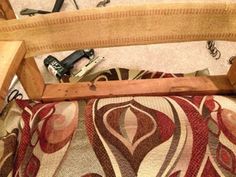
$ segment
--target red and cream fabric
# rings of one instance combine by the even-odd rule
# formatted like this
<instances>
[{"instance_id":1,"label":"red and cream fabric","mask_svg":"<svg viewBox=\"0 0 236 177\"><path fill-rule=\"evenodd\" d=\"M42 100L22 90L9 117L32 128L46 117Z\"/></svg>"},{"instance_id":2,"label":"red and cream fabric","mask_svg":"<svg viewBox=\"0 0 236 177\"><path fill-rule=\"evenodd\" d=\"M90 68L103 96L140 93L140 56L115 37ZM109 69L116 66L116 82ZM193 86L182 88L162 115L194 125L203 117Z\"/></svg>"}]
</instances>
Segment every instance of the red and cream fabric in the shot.
<instances>
[{"instance_id":1,"label":"red and cream fabric","mask_svg":"<svg viewBox=\"0 0 236 177\"><path fill-rule=\"evenodd\" d=\"M18 100L10 104L0 117L0 177L48 177L52 176L63 177L160 177L236 177L236 98L221 96L174 96L158 97L153 96L149 97L124 97L88 100L87 102L81 101L46 103L35 102L27 100ZM110 80L114 77L125 79L134 77L143 79L155 76L162 77L178 77L184 75L173 74L145 73L138 77L126 71L118 72L110 69L111 74L101 73L94 80Z\"/></svg>"},{"instance_id":2,"label":"red and cream fabric","mask_svg":"<svg viewBox=\"0 0 236 177\"><path fill-rule=\"evenodd\" d=\"M80 116L78 102L64 102L44 104L26 101L16 101L1 119L0 160L0 176L20 176L24 177L45 176L52 176L111 177L115 176L130 177L152 177L160 176L177 177L182 176L191 177L195 176L206 177L229 177L236 176L236 98L217 96L155 97L126 97L90 100L86 105L84 116Z\"/></svg>"},{"instance_id":3,"label":"red and cream fabric","mask_svg":"<svg viewBox=\"0 0 236 177\"><path fill-rule=\"evenodd\" d=\"M15 176L29 177L40 176L53 176L53 175L61 162L68 147L71 141L71 139L77 126L78 118L78 102L66 102L43 104L30 101L16 101L5 114L0 123L1 128L0 149L0 177Z\"/></svg>"},{"instance_id":4,"label":"red and cream fabric","mask_svg":"<svg viewBox=\"0 0 236 177\"><path fill-rule=\"evenodd\" d=\"M178 77L194 76L198 76L209 75L210 74L208 69L199 70L194 72L185 74L181 73L170 73L160 72L158 71L154 72L146 70L140 70L121 68L110 68L112 69L105 70L91 74L89 74L82 78L80 81L100 81L119 80L128 80L147 79L163 78Z\"/></svg>"},{"instance_id":5,"label":"red and cream fabric","mask_svg":"<svg viewBox=\"0 0 236 177\"><path fill-rule=\"evenodd\" d=\"M195 176L208 177L226 176L229 177L236 176L236 104L235 99L217 96L208 96L180 97L174 96L172 97L141 97L119 98L92 100L87 104L85 120L87 135L91 145L103 169L105 176L153 177L160 176L177 177L182 176L191 177Z\"/></svg>"}]
</instances>

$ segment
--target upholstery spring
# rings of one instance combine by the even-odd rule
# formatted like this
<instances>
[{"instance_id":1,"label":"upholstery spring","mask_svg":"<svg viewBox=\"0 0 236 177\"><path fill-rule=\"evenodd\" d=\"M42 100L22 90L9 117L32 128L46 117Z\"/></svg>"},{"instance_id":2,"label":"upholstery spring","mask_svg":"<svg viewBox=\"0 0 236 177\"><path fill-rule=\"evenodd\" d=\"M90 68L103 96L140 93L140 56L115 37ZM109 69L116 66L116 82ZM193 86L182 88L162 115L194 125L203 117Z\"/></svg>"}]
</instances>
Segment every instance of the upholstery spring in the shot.
<instances>
[{"instance_id":1,"label":"upholstery spring","mask_svg":"<svg viewBox=\"0 0 236 177\"><path fill-rule=\"evenodd\" d=\"M216 46L215 41L207 41L207 49L208 49L211 56L217 60L221 58L221 53Z\"/></svg>"}]
</instances>

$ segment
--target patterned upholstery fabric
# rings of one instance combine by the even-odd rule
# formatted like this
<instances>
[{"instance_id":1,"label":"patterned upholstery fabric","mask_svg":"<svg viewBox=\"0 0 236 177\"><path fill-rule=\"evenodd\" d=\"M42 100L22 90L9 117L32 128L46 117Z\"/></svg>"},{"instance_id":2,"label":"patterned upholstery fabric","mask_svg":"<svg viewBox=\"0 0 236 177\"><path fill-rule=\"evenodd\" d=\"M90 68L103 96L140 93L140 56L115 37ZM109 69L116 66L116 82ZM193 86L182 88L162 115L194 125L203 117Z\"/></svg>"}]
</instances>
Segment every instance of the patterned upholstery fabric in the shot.
<instances>
[{"instance_id":1,"label":"patterned upholstery fabric","mask_svg":"<svg viewBox=\"0 0 236 177\"><path fill-rule=\"evenodd\" d=\"M229 177L236 176L235 160L236 150L236 97L210 96L179 97L175 96L167 97L153 97L128 97L101 99L90 100L85 107L85 115L82 111L82 106L78 107L78 102L64 102L43 104L27 101L18 101L12 104L11 108L7 110L1 120L0 159L0 176L21 176L25 177L32 176L59 176L106 177L121 176L128 177L137 176L141 177L166 176L170 177L183 176L191 177L196 176L207 177L214 176Z\"/></svg>"},{"instance_id":2,"label":"patterned upholstery fabric","mask_svg":"<svg viewBox=\"0 0 236 177\"><path fill-rule=\"evenodd\" d=\"M85 130L89 141L103 170L104 174L95 174L98 176L125 176L133 177L138 176L143 177L166 176L171 177L184 176L191 177L195 176L210 177L225 176L229 177L236 176L235 160L236 150L236 99L218 96L205 96L183 97L172 96L174 97L141 97L119 98L90 100L86 107L85 126Z\"/></svg>"},{"instance_id":3,"label":"patterned upholstery fabric","mask_svg":"<svg viewBox=\"0 0 236 177\"><path fill-rule=\"evenodd\" d=\"M62 160L65 153L68 148L72 137L77 126L78 118L78 102L64 102L43 104L30 101L16 101L6 110L5 115L1 117L0 126L0 177L13 176L31 177L40 176L44 177L48 176L52 176Z\"/></svg>"},{"instance_id":4,"label":"patterned upholstery fabric","mask_svg":"<svg viewBox=\"0 0 236 177\"><path fill-rule=\"evenodd\" d=\"M209 71L210 70L206 69L201 70L186 74L178 73L168 73L162 72L156 71L158 72L153 72L146 70L138 70L122 68L112 68L107 70L106 70L94 73L95 74L90 74L81 79L81 81L99 81L118 80L127 80L146 79L164 78L175 77L179 77L194 76L198 76L209 75Z\"/></svg>"},{"instance_id":5,"label":"patterned upholstery fabric","mask_svg":"<svg viewBox=\"0 0 236 177\"><path fill-rule=\"evenodd\" d=\"M222 176L229 177L236 176L236 98L219 96L190 96L180 97L176 96L164 97L125 97L89 100L87 102L81 101L46 103L35 102L28 100L18 100L7 107L0 119L0 176L39 177L54 176L67 177L111 177L115 176L130 177L151 177L158 176L177 177L181 176L192 177L198 176L203 177L213 177ZM115 76L123 76L128 72L128 77L117 77L123 79L159 77L182 77L182 74L150 73L146 72L142 77L137 77L129 71L119 73L113 69L96 75L93 79L104 78L104 73L113 72L112 77L107 77L103 80L111 79Z\"/></svg>"}]
</instances>

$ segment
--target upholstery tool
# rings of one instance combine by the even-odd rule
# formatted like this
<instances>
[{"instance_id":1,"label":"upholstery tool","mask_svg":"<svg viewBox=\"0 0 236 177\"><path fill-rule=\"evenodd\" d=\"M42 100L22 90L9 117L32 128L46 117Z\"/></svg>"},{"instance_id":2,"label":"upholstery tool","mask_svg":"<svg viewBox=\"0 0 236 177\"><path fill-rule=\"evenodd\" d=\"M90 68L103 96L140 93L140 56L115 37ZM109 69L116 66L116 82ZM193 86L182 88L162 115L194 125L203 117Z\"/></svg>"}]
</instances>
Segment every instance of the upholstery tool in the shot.
<instances>
[{"instance_id":1,"label":"upholstery tool","mask_svg":"<svg viewBox=\"0 0 236 177\"><path fill-rule=\"evenodd\" d=\"M103 57L97 57L92 60L86 65L82 68L74 75L69 79L70 82L75 83L82 79L83 77L84 76L99 63L105 58Z\"/></svg>"},{"instance_id":2,"label":"upholstery tool","mask_svg":"<svg viewBox=\"0 0 236 177\"><path fill-rule=\"evenodd\" d=\"M60 11L62 6L64 2L64 0L56 0L56 1L53 8L52 12L59 12Z\"/></svg>"},{"instance_id":3,"label":"upholstery tool","mask_svg":"<svg viewBox=\"0 0 236 177\"><path fill-rule=\"evenodd\" d=\"M11 91L7 98L7 102L9 103L14 100L17 99L23 99L23 94L21 93L20 92L18 89L13 89L15 90Z\"/></svg>"},{"instance_id":4,"label":"upholstery tool","mask_svg":"<svg viewBox=\"0 0 236 177\"><path fill-rule=\"evenodd\" d=\"M76 1L77 0L73 0L74 4L76 9L79 10L79 6Z\"/></svg>"},{"instance_id":5,"label":"upholstery tool","mask_svg":"<svg viewBox=\"0 0 236 177\"><path fill-rule=\"evenodd\" d=\"M70 75L70 71L73 67L74 64L81 59L85 57L85 58L92 59L94 58L94 53L95 55L94 49L89 49L85 50L78 50L74 52L70 55L61 61L60 61L56 58L50 55L44 60L44 64L49 71L49 72L55 76L59 79L61 79L63 76L68 75L66 76Z\"/></svg>"},{"instance_id":6,"label":"upholstery tool","mask_svg":"<svg viewBox=\"0 0 236 177\"><path fill-rule=\"evenodd\" d=\"M13 79L9 87L8 91L9 93L6 100L7 102L8 103L9 103L14 100L17 99L23 99L23 94L21 93L20 92L18 89L13 89L17 83L18 81L18 77L15 75L13 78Z\"/></svg>"},{"instance_id":7,"label":"upholstery tool","mask_svg":"<svg viewBox=\"0 0 236 177\"><path fill-rule=\"evenodd\" d=\"M24 10L23 8L20 12L21 15L27 15L32 16L36 14L45 14L50 13L52 12L42 10L38 10L26 8Z\"/></svg>"},{"instance_id":8,"label":"upholstery tool","mask_svg":"<svg viewBox=\"0 0 236 177\"><path fill-rule=\"evenodd\" d=\"M62 6L64 2L64 0L56 0L55 4L54 5L53 10L51 12L49 11L39 10L27 8L21 10L20 13L21 15L25 15L34 16L36 14L45 14L55 12L59 12L60 11Z\"/></svg>"}]
</instances>

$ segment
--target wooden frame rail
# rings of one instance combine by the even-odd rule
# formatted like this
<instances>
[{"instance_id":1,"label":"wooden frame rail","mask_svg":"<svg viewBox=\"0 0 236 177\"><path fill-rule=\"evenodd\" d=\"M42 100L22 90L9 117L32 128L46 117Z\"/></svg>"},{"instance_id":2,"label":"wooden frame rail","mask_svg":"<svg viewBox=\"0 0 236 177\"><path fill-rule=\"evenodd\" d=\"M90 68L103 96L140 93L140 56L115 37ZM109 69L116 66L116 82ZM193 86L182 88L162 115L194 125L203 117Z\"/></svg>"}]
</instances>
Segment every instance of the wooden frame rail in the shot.
<instances>
[{"instance_id":1,"label":"wooden frame rail","mask_svg":"<svg viewBox=\"0 0 236 177\"><path fill-rule=\"evenodd\" d=\"M232 94L236 93L236 89L232 86L227 76L221 76L197 77L171 78L154 79L136 80L112 81L100 81L95 83L87 82L74 84L70 83L58 84L47 84L43 93L42 100L47 102L50 101L71 100L75 99L100 98L108 97L127 96L145 96L149 96L153 95L157 96L170 95L201 95L210 94L208 95L217 94Z\"/></svg>"},{"instance_id":2,"label":"wooden frame rail","mask_svg":"<svg viewBox=\"0 0 236 177\"><path fill-rule=\"evenodd\" d=\"M7 94L11 81L16 73L17 69L18 69L21 62L26 52L25 46L23 42L21 41L12 41L4 42L0 41L0 110L2 110L4 104L5 98Z\"/></svg>"},{"instance_id":3,"label":"wooden frame rail","mask_svg":"<svg viewBox=\"0 0 236 177\"><path fill-rule=\"evenodd\" d=\"M16 73L20 81L28 96L32 99L40 99L42 96L43 91L45 86L43 78L33 57L29 57L31 58L24 58L19 66L18 71L17 69ZM2 14L3 19L1 20L5 20L16 19L16 17L12 8L9 1L7 0L1 0L0 3L0 14Z\"/></svg>"},{"instance_id":4,"label":"wooden frame rail","mask_svg":"<svg viewBox=\"0 0 236 177\"><path fill-rule=\"evenodd\" d=\"M82 10L78 12L66 12L28 18L20 20L12 20L0 21L0 41L24 41L26 47L25 56L20 55L15 51L19 63L23 57L22 62L18 69L14 69L31 99L46 101L56 101L76 99L80 98L82 99L98 97L104 97L144 95L185 95L208 94L235 94L236 86L236 62L234 62L227 75L219 76L159 79L119 81L99 82L94 83L88 82L73 84L69 83L61 84L48 84L44 83L33 57L39 54L43 54L57 51L98 47L106 47L128 45L136 45L167 42L174 42L204 40L211 40L216 39L221 40L236 41L236 4L194 4L187 3L183 4L164 4L124 7L122 8L118 7L87 10Z\"/></svg>"},{"instance_id":5,"label":"wooden frame rail","mask_svg":"<svg viewBox=\"0 0 236 177\"><path fill-rule=\"evenodd\" d=\"M0 21L1 19L1 18L8 19L15 19L16 17L9 1L7 0L1 0L0 3Z\"/></svg>"}]
</instances>

